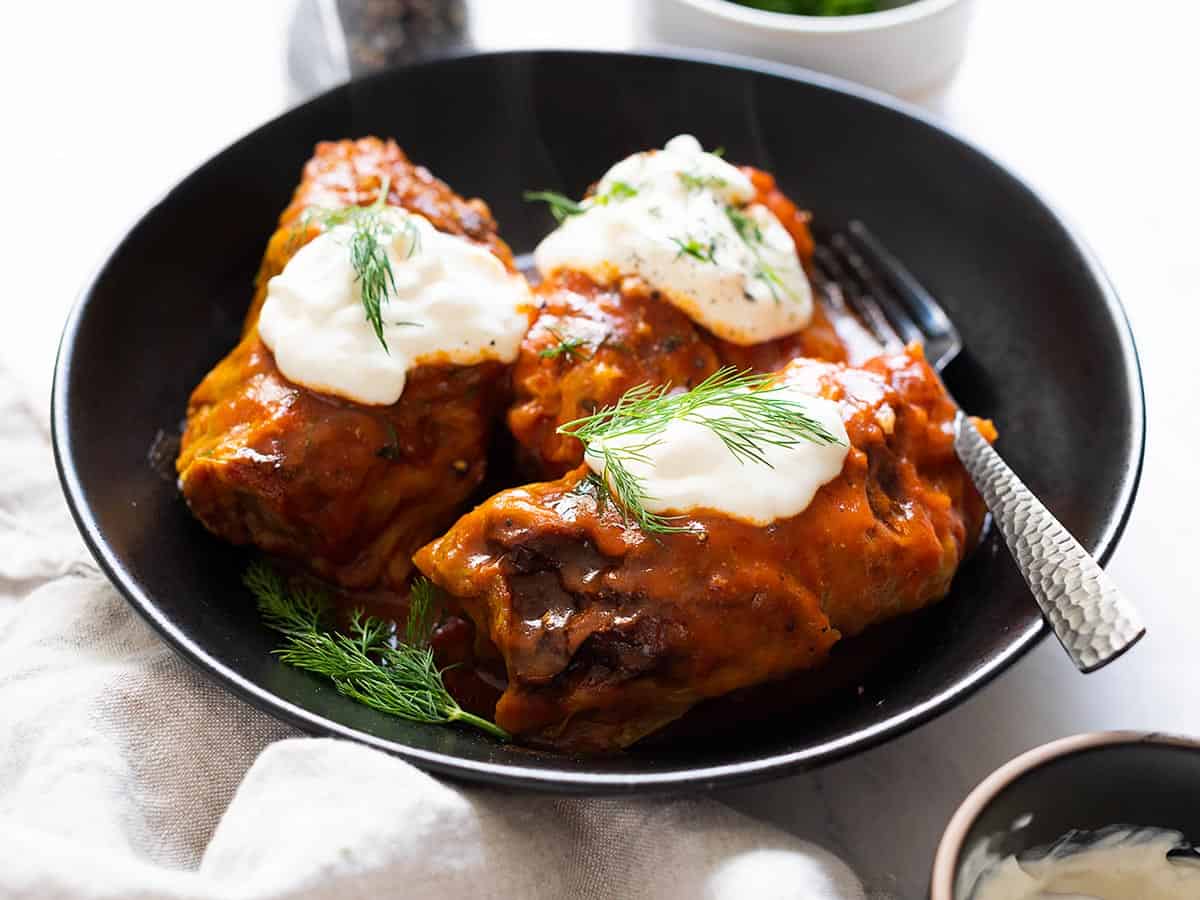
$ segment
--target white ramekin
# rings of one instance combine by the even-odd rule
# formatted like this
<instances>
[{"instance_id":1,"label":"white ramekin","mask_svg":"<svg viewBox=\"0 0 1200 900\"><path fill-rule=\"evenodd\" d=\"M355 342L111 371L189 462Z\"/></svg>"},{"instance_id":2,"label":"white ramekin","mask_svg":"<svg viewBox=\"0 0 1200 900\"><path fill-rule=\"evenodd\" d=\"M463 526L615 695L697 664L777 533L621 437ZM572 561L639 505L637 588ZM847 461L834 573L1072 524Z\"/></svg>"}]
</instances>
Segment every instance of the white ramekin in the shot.
<instances>
[{"instance_id":1,"label":"white ramekin","mask_svg":"<svg viewBox=\"0 0 1200 900\"><path fill-rule=\"evenodd\" d=\"M876 13L838 17L814 17L761 11L725 0L643 0L637 5L641 11L640 36L653 42L727 51L803 66L900 95L914 96L933 88L953 71L965 49L968 27L975 0L921 0Z\"/></svg>"}]
</instances>

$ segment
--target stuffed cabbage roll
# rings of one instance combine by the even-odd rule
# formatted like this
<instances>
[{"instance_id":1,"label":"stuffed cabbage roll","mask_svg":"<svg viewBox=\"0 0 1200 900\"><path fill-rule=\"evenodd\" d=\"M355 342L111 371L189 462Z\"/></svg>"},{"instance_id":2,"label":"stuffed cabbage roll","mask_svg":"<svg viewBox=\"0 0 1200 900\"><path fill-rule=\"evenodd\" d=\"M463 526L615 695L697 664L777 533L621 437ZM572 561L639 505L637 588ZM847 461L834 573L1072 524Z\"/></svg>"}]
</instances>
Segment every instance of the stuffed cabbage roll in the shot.
<instances>
[{"instance_id":1,"label":"stuffed cabbage roll","mask_svg":"<svg viewBox=\"0 0 1200 900\"><path fill-rule=\"evenodd\" d=\"M760 390L807 398L797 406L819 439L783 446L764 441L761 460L736 457L722 441L770 427L794 399L746 410L741 393L729 392L724 413L688 404L687 395L641 393L612 418L634 423L623 437L592 440L583 464L559 480L503 491L463 517L448 532L417 553L416 563L476 625L478 658L503 663L508 684L495 709L495 722L527 741L567 750L606 751L624 748L679 717L700 701L822 665L832 645L879 622L921 609L945 595L959 564L978 536L986 510L953 452L952 424L957 409L916 345L901 354L877 358L858 368L812 360L795 360ZM650 432L653 405L665 397L680 416L679 431ZM642 494L631 492L627 478L641 479Z\"/></svg>"},{"instance_id":2,"label":"stuffed cabbage roll","mask_svg":"<svg viewBox=\"0 0 1200 900\"><path fill-rule=\"evenodd\" d=\"M368 138L319 144L267 248L240 343L196 388L188 404L187 425L177 463L180 488L192 512L213 533L236 544L253 544L346 589L404 591L411 571L411 553L451 523L484 475L491 429L508 405L509 369L531 316L531 297L485 203L465 199L408 159L394 142Z\"/></svg>"}]
</instances>

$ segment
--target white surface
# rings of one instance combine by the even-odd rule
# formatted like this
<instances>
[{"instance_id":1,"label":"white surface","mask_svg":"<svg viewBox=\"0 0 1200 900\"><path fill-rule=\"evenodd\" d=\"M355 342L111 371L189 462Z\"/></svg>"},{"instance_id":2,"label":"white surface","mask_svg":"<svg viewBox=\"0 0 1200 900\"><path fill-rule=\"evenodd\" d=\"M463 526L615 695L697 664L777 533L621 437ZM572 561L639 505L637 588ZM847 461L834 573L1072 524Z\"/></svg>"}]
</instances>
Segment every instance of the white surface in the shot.
<instances>
[{"instance_id":1,"label":"white surface","mask_svg":"<svg viewBox=\"0 0 1200 900\"><path fill-rule=\"evenodd\" d=\"M799 16L767 12L719 0L645 0L639 7L644 23L638 34L651 42L698 46L761 57L812 68L877 88L905 94L930 88L952 70L962 56L975 0L920 0L867 16L825 17Z\"/></svg>"},{"instance_id":2,"label":"white surface","mask_svg":"<svg viewBox=\"0 0 1200 900\"><path fill-rule=\"evenodd\" d=\"M1110 571L1143 609L1150 635L1125 658L1100 673L1081 677L1058 648L1048 641L969 702L910 735L820 772L721 794L723 798L837 850L874 886L913 900L923 896L936 840L956 805L979 779L1021 750L1075 731L1115 727L1200 732L1200 711L1193 699L1200 631L1200 590L1192 563L1200 542L1200 520L1192 511L1200 492L1200 470L1192 462L1200 435L1195 409L1200 376L1200 255L1195 250L1200 192L1200 119L1195 114L1200 57L1195 48L1200 12L1191 0L1159 0L1151 6L1116 0L981 0L966 58L953 83L922 101L1029 178L1080 227L1114 280L1132 318L1147 382L1149 441L1140 498ZM44 428L57 335L78 284L130 221L187 170L282 107L287 95L282 62L288 3L226 1L184 5L124 0L100 4L24 4L7 12L0 34L0 75L5 86L5 139L0 146L6 205L0 228L9 285L0 340L0 366L18 373L39 408L38 426ZM475 32L485 46L620 46L634 39L630 12L634 1L478 0ZM67 254L55 237L67 215L84 218Z\"/></svg>"},{"instance_id":3,"label":"white surface","mask_svg":"<svg viewBox=\"0 0 1200 900\"><path fill-rule=\"evenodd\" d=\"M846 866L820 847L738 814L708 798L591 800L446 784L391 756L350 742L308 738L235 699L177 657L127 605L88 559L60 498L46 440L14 379L0 373L0 623L0 896L8 900L349 900L372 898L654 898L675 894L719 900L863 900L862 888Z\"/></svg>"}]
</instances>

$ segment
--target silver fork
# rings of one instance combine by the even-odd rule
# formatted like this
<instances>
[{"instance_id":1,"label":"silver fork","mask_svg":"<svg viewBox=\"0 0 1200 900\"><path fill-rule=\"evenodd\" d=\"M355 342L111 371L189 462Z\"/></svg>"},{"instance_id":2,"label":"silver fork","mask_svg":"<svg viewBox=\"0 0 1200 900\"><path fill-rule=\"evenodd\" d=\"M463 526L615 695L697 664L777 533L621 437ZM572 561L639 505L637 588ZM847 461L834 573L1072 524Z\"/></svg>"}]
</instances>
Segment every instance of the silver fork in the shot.
<instances>
[{"instance_id":1,"label":"silver fork","mask_svg":"<svg viewBox=\"0 0 1200 900\"><path fill-rule=\"evenodd\" d=\"M1099 564L1022 482L978 431L971 419L959 411L954 422L956 452L988 507L999 530L1041 610L1067 653L1082 672L1092 672L1113 661L1146 633L1137 611ZM928 360L940 373L964 348L960 335L940 305L903 264L879 242L861 222L852 221L844 232L817 246L815 261L827 304L836 312L851 313L889 353L912 341L923 342Z\"/></svg>"}]
</instances>

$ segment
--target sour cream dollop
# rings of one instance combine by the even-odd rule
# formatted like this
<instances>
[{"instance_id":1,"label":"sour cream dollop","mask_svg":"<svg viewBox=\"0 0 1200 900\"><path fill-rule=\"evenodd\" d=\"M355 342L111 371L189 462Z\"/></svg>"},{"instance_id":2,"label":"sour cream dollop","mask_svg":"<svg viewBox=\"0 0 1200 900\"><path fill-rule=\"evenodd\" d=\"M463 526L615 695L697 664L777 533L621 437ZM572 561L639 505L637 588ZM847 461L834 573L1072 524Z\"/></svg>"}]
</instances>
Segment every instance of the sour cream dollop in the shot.
<instances>
[{"instance_id":1,"label":"sour cream dollop","mask_svg":"<svg viewBox=\"0 0 1200 900\"><path fill-rule=\"evenodd\" d=\"M394 276L395 290L381 306L386 351L366 318L349 246L354 226L341 224L320 235L300 249L270 283L257 328L264 343L273 351L278 368L288 379L311 389L368 405L391 405L402 396L408 371L422 364L439 363L470 365L489 360L513 362L527 327L532 298L524 278L509 271L491 252L463 238L438 232L424 217L391 207L379 212L383 223L380 236Z\"/></svg>"},{"instance_id":2,"label":"sour cream dollop","mask_svg":"<svg viewBox=\"0 0 1200 900\"><path fill-rule=\"evenodd\" d=\"M670 515L708 509L761 526L797 515L809 506L818 489L839 475L850 445L837 403L787 385L772 395L797 402L840 443L824 444L802 440L789 447L766 445L762 451L768 465L735 457L712 429L695 420L674 420L635 456L624 455L621 460L645 490L644 506L649 512ZM604 476L603 449L635 448L647 443L645 436L625 435L589 442L584 461L594 473ZM737 416L727 407L698 407L694 417L728 418Z\"/></svg>"},{"instance_id":3,"label":"sour cream dollop","mask_svg":"<svg viewBox=\"0 0 1200 900\"><path fill-rule=\"evenodd\" d=\"M980 878L971 896L972 900L1043 900L1077 898L1081 900L1194 900L1200 896L1200 864L1194 861L1168 859L1167 852L1181 843L1183 836L1180 832L1150 828L1112 830L1086 844L1068 837L1047 850L1039 858L1022 861L1012 855L996 863Z\"/></svg>"},{"instance_id":4,"label":"sour cream dollop","mask_svg":"<svg viewBox=\"0 0 1200 900\"><path fill-rule=\"evenodd\" d=\"M661 150L635 154L613 166L598 183L595 194L581 202L584 212L569 217L535 249L535 264L544 277L564 269L584 272L603 284L625 275L638 275L707 330L733 343L749 345L795 333L810 322L813 310L812 291L790 235L772 211L753 201L756 191L748 176L719 157L703 151L695 137L680 134Z\"/></svg>"}]
</instances>

